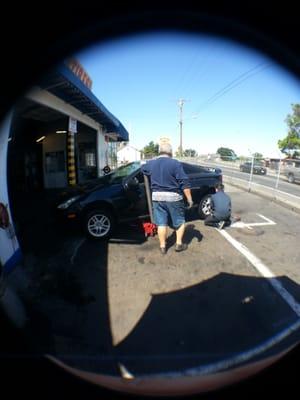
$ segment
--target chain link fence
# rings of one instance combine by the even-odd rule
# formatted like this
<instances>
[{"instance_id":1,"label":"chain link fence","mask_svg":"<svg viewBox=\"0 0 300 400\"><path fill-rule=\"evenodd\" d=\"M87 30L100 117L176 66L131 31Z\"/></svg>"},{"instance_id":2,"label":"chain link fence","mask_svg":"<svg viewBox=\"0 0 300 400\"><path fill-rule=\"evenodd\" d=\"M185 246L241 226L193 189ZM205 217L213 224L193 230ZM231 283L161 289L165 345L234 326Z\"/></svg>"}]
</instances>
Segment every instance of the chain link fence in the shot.
<instances>
[{"instance_id":1,"label":"chain link fence","mask_svg":"<svg viewBox=\"0 0 300 400\"><path fill-rule=\"evenodd\" d=\"M220 156L218 153L214 155L199 155L196 157L186 157L180 158L180 160L205 166L215 168L221 168L223 175L223 182L239 187L245 190L255 192L272 199L285 202L285 204L289 204L293 209L300 208L300 159L284 158L272 158L274 159L253 156L245 157Z\"/></svg>"}]
</instances>

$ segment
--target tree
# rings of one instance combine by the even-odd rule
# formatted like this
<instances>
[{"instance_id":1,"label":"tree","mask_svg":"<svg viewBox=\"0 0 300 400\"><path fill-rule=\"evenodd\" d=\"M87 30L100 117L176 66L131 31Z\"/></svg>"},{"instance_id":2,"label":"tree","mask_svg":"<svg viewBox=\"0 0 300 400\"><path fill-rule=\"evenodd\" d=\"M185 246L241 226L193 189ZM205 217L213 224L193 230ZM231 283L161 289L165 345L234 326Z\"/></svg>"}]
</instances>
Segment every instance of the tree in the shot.
<instances>
[{"instance_id":1,"label":"tree","mask_svg":"<svg viewBox=\"0 0 300 400\"><path fill-rule=\"evenodd\" d=\"M179 146L175 153L175 157L178 158L182 157L181 156L180 148Z\"/></svg>"},{"instance_id":2,"label":"tree","mask_svg":"<svg viewBox=\"0 0 300 400\"><path fill-rule=\"evenodd\" d=\"M261 153L255 152L253 155L254 159L258 160L262 160L263 159L263 155Z\"/></svg>"},{"instance_id":3,"label":"tree","mask_svg":"<svg viewBox=\"0 0 300 400\"><path fill-rule=\"evenodd\" d=\"M223 147L219 147L221 148L218 148L217 153L220 154L221 159L227 161L235 160L237 157L234 151L231 149Z\"/></svg>"},{"instance_id":4,"label":"tree","mask_svg":"<svg viewBox=\"0 0 300 400\"><path fill-rule=\"evenodd\" d=\"M196 157L198 155L196 151L197 150L191 149L186 149L185 151L184 149L183 156L186 157Z\"/></svg>"},{"instance_id":5,"label":"tree","mask_svg":"<svg viewBox=\"0 0 300 400\"><path fill-rule=\"evenodd\" d=\"M288 126L288 133L286 137L281 140L278 140L278 146L281 151L286 154L292 157L296 157L299 152L296 151L300 148L300 135L299 131L300 125L300 104L292 104L292 114L288 114L285 120Z\"/></svg>"},{"instance_id":6,"label":"tree","mask_svg":"<svg viewBox=\"0 0 300 400\"><path fill-rule=\"evenodd\" d=\"M153 141L150 141L149 144L144 147L142 151L144 155L144 158L151 158L157 156L159 153L159 145L154 143Z\"/></svg>"}]
</instances>

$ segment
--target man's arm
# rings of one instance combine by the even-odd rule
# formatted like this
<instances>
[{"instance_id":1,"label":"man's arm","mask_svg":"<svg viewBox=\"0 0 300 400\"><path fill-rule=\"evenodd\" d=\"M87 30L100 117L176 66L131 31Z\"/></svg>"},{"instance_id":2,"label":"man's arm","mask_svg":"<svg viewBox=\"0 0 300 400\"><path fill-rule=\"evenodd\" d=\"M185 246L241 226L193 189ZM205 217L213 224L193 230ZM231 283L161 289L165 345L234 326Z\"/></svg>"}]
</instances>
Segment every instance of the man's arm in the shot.
<instances>
[{"instance_id":1,"label":"man's arm","mask_svg":"<svg viewBox=\"0 0 300 400\"><path fill-rule=\"evenodd\" d=\"M189 203L193 203L192 197L191 190L190 188L186 188L184 189L183 190L184 194L188 202Z\"/></svg>"},{"instance_id":2,"label":"man's arm","mask_svg":"<svg viewBox=\"0 0 300 400\"><path fill-rule=\"evenodd\" d=\"M177 166L176 177L186 198L190 209L193 205L193 203L192 196L190 186L190 182L188 177L184 171L184 170L181 163L178 162Z\"/></svg>"}]
</instances>

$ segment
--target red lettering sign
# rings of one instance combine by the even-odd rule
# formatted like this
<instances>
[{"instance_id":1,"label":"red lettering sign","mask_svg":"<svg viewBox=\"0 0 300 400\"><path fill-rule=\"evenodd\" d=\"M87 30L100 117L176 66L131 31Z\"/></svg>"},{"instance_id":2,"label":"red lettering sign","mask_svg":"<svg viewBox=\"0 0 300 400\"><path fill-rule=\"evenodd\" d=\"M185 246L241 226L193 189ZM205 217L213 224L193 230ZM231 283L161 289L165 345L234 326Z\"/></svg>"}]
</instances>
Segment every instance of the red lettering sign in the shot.
<instances>
[{"instance_id":1,"label":"red lettering sign","mask_svg":"<svg viewBox=\"0 0 300 400\"><path fill-rule=\"evenodd\" d=\"M73 73L90 89L91 89L92 85L92 81L89 76L79 62L75 59L69 59L66 63L66 64Z\"/></svg>"}]
</instances>

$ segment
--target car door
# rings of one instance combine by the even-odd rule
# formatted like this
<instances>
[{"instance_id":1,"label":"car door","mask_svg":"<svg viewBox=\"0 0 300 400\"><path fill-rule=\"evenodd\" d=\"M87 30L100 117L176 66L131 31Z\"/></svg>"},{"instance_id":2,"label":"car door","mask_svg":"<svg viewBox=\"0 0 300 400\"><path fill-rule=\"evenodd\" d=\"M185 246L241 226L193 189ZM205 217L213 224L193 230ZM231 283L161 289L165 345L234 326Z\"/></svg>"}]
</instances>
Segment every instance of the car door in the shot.
<instances>
[{"instance_id":1,"label":"car door","mask_svg":"<svg viewBox=\"0 0 300 400\"><path fill-rule=\"evenodd\" d=\"M245 165L244 171L248 173L252 172L251 171L251 163L247 162L243 165Z\"/></svg>"},{"instance_id":2,"label":"car door","mask_svg":"<svg viewBox=\"0 0 300 400\"><path fill-rule=\"evenodd\" d=\"M144 176L140 170L137 171L124 180L125 195L129 202L130 206L127 208L125 218L131 219L140 218L149 215L148 205L146 195L144 179Z\"/></svg>"}]
</instances>

